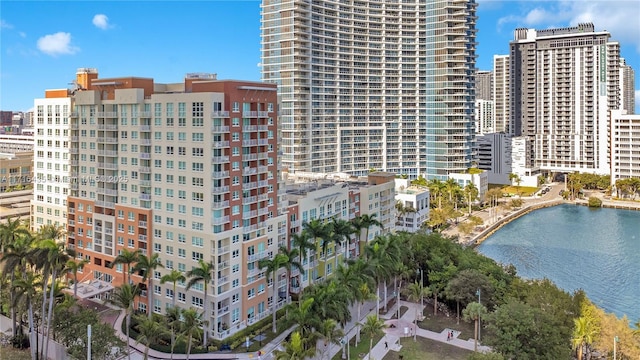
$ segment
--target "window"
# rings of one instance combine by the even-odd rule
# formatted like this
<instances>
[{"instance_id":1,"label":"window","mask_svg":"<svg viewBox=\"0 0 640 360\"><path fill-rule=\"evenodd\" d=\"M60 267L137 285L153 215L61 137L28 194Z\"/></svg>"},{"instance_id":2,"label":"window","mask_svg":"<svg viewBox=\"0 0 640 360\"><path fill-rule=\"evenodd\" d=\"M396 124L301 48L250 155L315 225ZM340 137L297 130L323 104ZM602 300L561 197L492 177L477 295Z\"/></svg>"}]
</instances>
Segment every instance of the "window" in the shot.
<instances>
[{"instance_id":1,"label":"window","mask_svg":"<svg viewBox=\"0 0 640 360\"><path fill-rule=\"evenodd\" d=\"M192 306L198 307L201 308L203 307L203 299L195 296L192 296L192 303L191 301Z\"/></svg>"},{"instance_id":2,"label":"window","mask_svg":"<svg viewBox=\"0 0 640 360\"><path fill-rule=\"evenodd\" d=\"M252 288L247 291L247 298L250 299L254 297L255 297L255 288Z\"/></svg>"}]
</instances>

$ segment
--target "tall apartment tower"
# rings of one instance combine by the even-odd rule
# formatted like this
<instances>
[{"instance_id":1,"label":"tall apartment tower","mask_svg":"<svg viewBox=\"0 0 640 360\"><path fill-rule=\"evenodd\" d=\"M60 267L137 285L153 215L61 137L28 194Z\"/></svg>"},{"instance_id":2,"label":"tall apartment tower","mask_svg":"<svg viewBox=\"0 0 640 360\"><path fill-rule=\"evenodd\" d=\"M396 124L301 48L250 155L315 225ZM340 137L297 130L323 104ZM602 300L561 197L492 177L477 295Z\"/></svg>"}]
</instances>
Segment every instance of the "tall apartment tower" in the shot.
<instances>
[{"instance_id":1,"label":"tall apartment tower","mask_svg":"<svg viewBox=\"0 0 640 360\"><path fill-rule=\"evenodd\" d=\"M474 124L473 120L476 29L476 0L434 1L411 0L401 1L363 0L359 1L305 0L262 0L262 77L264 81L278 84L282 136L283 166L291 171L330 172L344 172L353 175L365 175L373 168L415 177L421 174L445 179L449 172L462 171L469 167L473 159Z\"/></svg>"},{"instance_id":2,"label":"tall apartment tower","mask_svg":"<svg viewBox=\"0 0 640 360\"><path fill-rule=\"evenodd\" d=\"M72 179L68 201L68 245L89 261L79 279L90 296L96 296L126 281L126 268L112 263L123 250L139 250L145 255L159 254L164 266L150 275L154 281L153 289L147 289L138 273L130 274L131 280L146 289L136 303L139 310L163 313L175 297L177 306L203 309L206 299L208 311L204 316L211 336L220 339L268 315L272 300L282 304L257 265L257 261L275 254L286 233L286 216L278 213L276 85L256 82L220 81L212 74L188 74L183 83L159 84L149 77L93 78L74 94L74 110L69 109L69 157L64 160ZM187 291L183 282L178 283L174 294L173 284L159 284L160 277L174 269L184 272L198 266L201 260L214 266L213 280L205 286L201 282Z\"/></svg>"},{"instance_id":3,"label":"tall apartment tower","mask_svg":"<svg viewBox=\"0 0 640 360\"><path fill-rule=\"evenodd\" d=\"M494 101L488 100L476 99L475 104L475 129L476 135L481 135L496 132L495 128L494 105Z\"/></svg>"},{"instance_id":4,"label":"tall apartment tower","mask_svg":"<svg viewBox=\"0 0 640 360\"><path fill-rule=\"evenodd\" d=\"M625 60L622 57L620 60L620 77L621 99L620 109L625 110L628 115L635 114L635 76L634 71L631 66L627 65Z\"/></svg>"},{"instance_id":5,"label":"tall apartment tower","mask_svg":"<svg viewBox=\"0 0 640 360\"><path fill-rule=\"evenodd\" d=\"M509 111L510 105L510 88L509 55L494 55L493 64L493 87L492 87L494 106L494 111L495 131L511 135L515 134Z\"/></svg>"},{"instance_id":6,"label":"tall apartment tower","mask_svg":"<svg viewBox=\"0 0 640 360\"><path fill-rule=\"evenodd\" d=\"M510 45L511 98L510 115L515 126L515 134L530 137L534 142L534 164L542 169L565 172L575 171L605 174L610 173L608 139L608 111L619 108L620 91L619 80L620 50L619 43L610 41L610 33L603 31L595 31L593 24L587 23L575 27L543 30L525 29L515 29L515 38Z\"/></svg>"},{"instance_id":7,"label":"tall apartment tower","mask_svg":"<svg viewBox=\"0 0 640 360\"><path fill-rule=\"evenodd\" d=\"M480 99L483 100L493 100L493 71L477 71L475 78L475 82L476 100Z\"/></svg>"},{"instance_id":8,"label":"tall apartment tower","mask_svg":"<svg viewBox=\"0 0 640 360\"><path fill-rule=\"evenodd\" d=\"M32 201L31 229L36 230L43 225L49 225L66 226L67 208L67 198L69 194L71 179L71 155L70 142L78 138L71 138L72 129L70 119L74 116L73 109L73 90L65 88L46 90L44 98L34 99L34 112L32 116L32 121L34 128L34 164L33 169L34 197ZM76 75L77 87L86 86L89 80L97 77L97 69L87 68L78 68Z\"/></svg>"}]
</instances>

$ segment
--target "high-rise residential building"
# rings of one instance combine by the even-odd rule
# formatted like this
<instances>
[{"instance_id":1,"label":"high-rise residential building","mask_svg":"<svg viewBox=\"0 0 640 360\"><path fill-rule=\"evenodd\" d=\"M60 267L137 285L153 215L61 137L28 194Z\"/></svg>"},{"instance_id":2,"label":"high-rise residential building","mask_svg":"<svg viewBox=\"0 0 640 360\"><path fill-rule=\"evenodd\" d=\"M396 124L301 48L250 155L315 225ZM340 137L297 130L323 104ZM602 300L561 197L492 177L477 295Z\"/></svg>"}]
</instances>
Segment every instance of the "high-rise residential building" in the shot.
<instances>
[{"instance_id":1,"label":"high-rise residential building","mask_svg":"<svg viewBox=\"0 0 640 360\"><path fill-rule=\"evenodd\" d=\"M448 173L468 169L473 159L474 125L473 120L475 60L476 0L387 2L379 0L366 0L351 2L291 0L262 0L262 80L278 84L282 138L282 166L290 170L327 173L344 172L353 175L366 175L372 168L415 177L421 174L446 179Z\"/></svg>"},{"instance_id":2,"label":"high-rise residential building","mask_svg":"<svg viewBox=\"0 0 640 360\"><path fill-rule=\"evenodd\" d=\"M510 115L510 72L509 55L494 55L493 64L493 87L492 87L494 106L494 114L495 132L502 132L510 135L514 135L514 127Z\"/></svg>"},{"instance_id":3,"label":"high-rise residential building","mask_svg":"<svg viewBox=\"0 0 640 360\"><path fill-rule=\"evenodd\" d=\"M632 178L636 178L640 177L640 115L634 114L629 114L624 110L612 110L610 113L611 135L611 185L615 185L616 181L620 179Z\"/></svg>"},{"instance_id":4,"label":"high-rise residential building","mask_svg":"<svg viewBox=\"0 0 640 360\"><path fill-rule=\"evenodd\" d=\"M45 98L34 99L34 108L33 121L35 129L33 138L34 144L33 168L34 198L32 202L31 221L31 227L36 230L43 225L50 225L65 226L67 214L67 197L69 193L70 172L71 168L70 155L71 128L70 119L73 115L73 100L68 89L45 90Z\"/></svg>"},{"instance_id":5,"label":"high-rise residential building","mask_svg":"<svg viewBox=\"0 0 640 360\"><path fill-rule=\"evenodd\" d=\"M37 189L34 206L52 207L60 203L60 215L51 211L35 212L36 223L46 223L50 218L62 222L67 215L67 243L82 258L90 260L78 278L81 285L80 297L99 297L127 279L142 286L145 292L135 302L139 310L161 313L175 301L178 306L208 309L204 317L211 337L221 339L266 316L277 296L257 264L258 260L272 256L278 251L279 235L286 231L286 215L279 213L277 167L277 92L274 84L216 79L215 74L188 74L182 83L160 84L149 78L130 77L98 78L97 71L78 72L76 89L66 98L36 100L38 115L36 123L37 138L45 142L36 144L36 151L44 151L37 158L35 170L49 179ZM112 263L123 250L138 251L147 256L159 254L163 267L152 272L153 288L147 288L138 272L128 275L127 265ZM160 284L160 277L174 269L184 273L199 265L201 261L213 264L212 282L197 283L188 291L180 281L175 294L171 283ZM53 183L56 176L60 176L64 189ZM59 155L54 151L59 138L61 151Z\"/></svg>"},{"instance_id":6,"label":"high-rise residential building","mask_svg":"<svg viewBox=\"0 0 640 360\"><path fill-rule=\"evenodd\" d=\"M475 82L476 100L480 99L485 100L493 100L493 71L477 71L475 77Z\"/></svg>"},{"instance_id":7,"label":"high-rise residential building","mask_svg":"<svg viewBox=\"0 0 640 360\"><path fill-rule=\"evenodd\" d=\"M476 135L479 135L496 132L495 126L494 111L494 102L490 100L476 99L475 104L475 129Z\"/></svg>"},{"instance_id":8,"label":"high-rise residential building","mask_svg":"<svg viewBox=\"0 0 640 360\"><path fill-rule=\"evenodd\" d=\"M631 66L627 65L625 60L622 57L620 60L620 78L621 100L620 109L625 111L629 114L635 114L635 76L633 68Z\"/></svg>"},{"instance_id":9,"label":"high-rise residential building","mask_svg":"<svg viewBox=\"0 0 640 360\"><path fill-rule=\"evenodd\" d=\"M480 135L476 137L478 152L478 163L477 167L482 170L486 170L490 184L510 184L509 175L512 171L512 161L511 136L504 133L490 133L488 134Z\"/></svg>"},{"instance_id":10,"label":"high-rise residential building","mask_svg":"<svg viewBox=\"0 0 640 360\"><path fill-rule=\"evenodd\" d=\"M566 28L541 30L527 29L515 29L515 37L510 46L511 97L510 115L513 120L515 134L530 137L534 142L533 154L535 166L548 171L570 172L575 171L608 174L610 170L608 111L620 107L620 44L610 40L610 33L606 31L596 31L592 23Z\"/></svg>"}]
</instances>

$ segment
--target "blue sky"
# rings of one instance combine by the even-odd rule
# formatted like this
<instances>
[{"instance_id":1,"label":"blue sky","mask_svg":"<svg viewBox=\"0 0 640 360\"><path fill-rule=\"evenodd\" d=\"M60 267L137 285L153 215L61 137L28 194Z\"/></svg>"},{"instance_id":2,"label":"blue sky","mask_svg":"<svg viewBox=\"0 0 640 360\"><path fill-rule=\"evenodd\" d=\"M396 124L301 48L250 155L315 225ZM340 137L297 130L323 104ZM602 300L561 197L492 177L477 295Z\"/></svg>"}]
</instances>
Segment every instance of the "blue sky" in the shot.
<instances>
[{"instance_id":1,"label":"blue sky","mask_svg":"<svg viewBox=\"0 0 640 360\"><path fill-rule=\"evenodd\" d=\"M67 87L79 67L96 67L101 77L133 76L152 77L158 82L180 82L186 72L214 72L221 79L260 80L260 2L256 0L248 1L112 1L108 2L88 1L29 1L1 0L0 5L0 109L17 111L32 108L34 98L43 97L45 89ZM581 22L593 22L598 30L610 30L612 38L621 42L622 54L637 72L635 88L640 90L640 0L612 0L501 1L479 0L478 19L478 68L491 70L493 54L506 54L515 27L545 28L574 25ZM640 114L640 91L636 90L636 112Z\"/></svg>"}]
</instances>

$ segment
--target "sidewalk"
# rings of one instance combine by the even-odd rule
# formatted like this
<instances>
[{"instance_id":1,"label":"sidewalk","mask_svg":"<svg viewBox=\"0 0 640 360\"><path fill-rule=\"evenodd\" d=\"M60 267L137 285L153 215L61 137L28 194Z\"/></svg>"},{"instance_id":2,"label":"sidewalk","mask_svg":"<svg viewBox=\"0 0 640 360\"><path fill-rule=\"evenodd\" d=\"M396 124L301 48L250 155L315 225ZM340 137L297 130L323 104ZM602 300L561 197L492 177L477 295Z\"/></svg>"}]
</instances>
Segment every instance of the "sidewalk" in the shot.
<instances>
[{"instance_id":1,"label":"sidewalk","mask_svg":"<svg viewBox=\"0 0 640 360\"><path fill-rule=\"evenodd\" d=\"M395 328L387 327L385 330L385 335L373 348L370 354L364 357L365 360L382 360L389 351L399 351L403 346L397 342L402 338L406 338L402 341L412 341L412 335L415 330L415 324L413 324L416 308L421 315L424 307L419 304L404 301L400 301L399 306L406 306L408 309L399 320L394 319L385 321L388 326L394 324ZM416 335L421 337L445 343L454 346L472 351L474 350L474 339L458 339L460 333L452 329L446 329L439 333L423 329L418 327ZM478 342L478 351L483 353L490 352L491 348L487 346L482 346ZM447 341L447 332L454 331L454 338ZM404 327L409 327L409 335L404 334ZM385 342L388 344L389 348L385 349ZM390 318L393 314L391 311L388 315Z\"/></svg>"}]
</instances>

